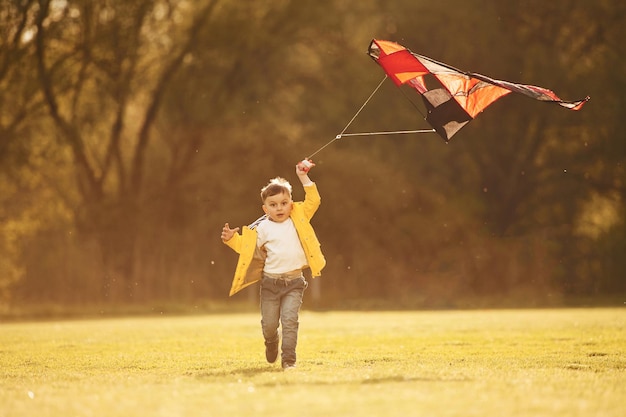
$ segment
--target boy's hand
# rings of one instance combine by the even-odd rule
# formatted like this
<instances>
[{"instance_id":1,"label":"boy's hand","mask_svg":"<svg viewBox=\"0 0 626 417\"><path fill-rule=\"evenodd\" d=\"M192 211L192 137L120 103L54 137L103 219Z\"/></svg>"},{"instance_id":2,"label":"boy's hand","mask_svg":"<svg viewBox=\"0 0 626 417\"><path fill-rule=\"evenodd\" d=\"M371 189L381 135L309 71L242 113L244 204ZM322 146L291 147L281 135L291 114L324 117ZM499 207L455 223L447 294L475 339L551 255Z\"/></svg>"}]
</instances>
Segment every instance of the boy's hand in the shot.
<instances>
[{"instance_id":1,"label":"boy's hand","mask_svg":"<svg viewBox=\"0 0 626 417\"><path fill-rule=\"evenodd\" d=\"M306 158L299 162L296 166L296 174L300 176L301 175L307 174L309 170L313 168L315 165L310 159Z\"/></svg>"},{"instance_id":2,"label":"boy's hand","mask_svg":"<svg viewBox=\"0 0 626 417\"><path fill-rule=\"evenodd\" d=\"M301 182L303 186L311 185L312 182L308 175L309 170L315 165L310 159L305 159L297 163L295 170L296 174Z\"/></svg>"},{"instance_id":3,"label":"boy's hand","mask_svg":"<svg viewBox=\"0 0 626 417\"><path fill-rule=\"evenodd\" d=\"M228 241L233 237L235 233L239 231L239 227L237 227L233 229L230 228L228 223L225 223L221 234L221 238L224 242Z\"/></svg>"}]
</instances>

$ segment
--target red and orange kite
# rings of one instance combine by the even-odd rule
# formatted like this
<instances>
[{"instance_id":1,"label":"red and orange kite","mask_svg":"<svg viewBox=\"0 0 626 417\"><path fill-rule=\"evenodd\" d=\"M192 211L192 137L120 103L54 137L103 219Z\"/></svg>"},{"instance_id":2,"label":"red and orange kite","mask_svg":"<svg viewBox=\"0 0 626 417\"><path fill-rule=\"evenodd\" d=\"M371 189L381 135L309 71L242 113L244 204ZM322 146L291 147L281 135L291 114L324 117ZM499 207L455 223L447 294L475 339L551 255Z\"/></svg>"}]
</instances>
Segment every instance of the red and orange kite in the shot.
<instances>
[{"instance_id":1,"label":"red and orange kite","mask_svg":"<svg viewBox=\"0 0 626 417\"><path fill-rule=\"evenodd\" d=\"M368 53L382 68L397 86L404 84L416 90L422 97L427 111L426 120L446 142L464 126L497 99L512 92L520 93L537 100L556 103L571 110L579 110L590 97L574 101L563 101L553 91L540 87L508 82L469 72L465 72L448 65L417 54L394 42L374 39L370 44ZM428 80L424 77L428 77L436 81Z\"/></svg>"}]
</instances>

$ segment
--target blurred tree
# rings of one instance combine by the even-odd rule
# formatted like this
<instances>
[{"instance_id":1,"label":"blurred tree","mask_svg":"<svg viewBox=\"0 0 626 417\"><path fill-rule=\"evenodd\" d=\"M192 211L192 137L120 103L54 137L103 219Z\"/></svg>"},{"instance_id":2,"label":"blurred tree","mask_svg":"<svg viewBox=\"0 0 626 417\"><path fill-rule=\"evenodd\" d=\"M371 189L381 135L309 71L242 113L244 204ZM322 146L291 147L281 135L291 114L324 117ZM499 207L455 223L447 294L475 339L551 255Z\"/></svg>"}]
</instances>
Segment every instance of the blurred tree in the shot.
<instances>
[{"instance_id":1,"label":"blurred tree","mask_svg":"<svg viewBox=\"0 0 626 417\"><path fill-rule=\"evenodd\" d=\"M36 232L41 217L35 208L44 196L37 197L24 191L40 190L41 184L32 175L28 175L29 169L37 164L36 159L43 148L37 136L48 127L42 118L44 111L43 102L37 88L35 67L32 58L32 43L27 42L33 37L32 24L35 1L5 2L0 9L0 92L0 173L0 309L9 298L11 287L23 277L25 269L20 257L20 243Z\"/></svg>"},{"instance_id":2,"label":"blurred tree","mask_svg":"<svg viewBox=\"0 0 626 417\"><path fill-rule=\"evenodd\" d=\"M322 0L317 2L140 0L106 1L35 0L9 3L3 10L0 86L9 93L0 97L0 203L0 250L5 257L4 289L21 277L20 293L36 301L176 301L226 297L236 257L218 238L222 224L243 225L260 215L259 189L270 176L292 176L294 163L334 138L383 76L364 52L372 37L393 39L422 54L494 77L550 87L565 98L588 94L605 99L609 106L596 106L593 100L578 114L510 96L496 103L447 145L435 136L342 139L314 157L319 167L312 174L322 190L323 203L314 221L329 262L320 283L325 302L336 305L364 298L385 298L436 306L454 305L458 296L532 294L535 299L553 292L553 282L583 291L604 293L623 287L624 204L624 142L618 126L624 88L620 17L624 9L613 2L546 4L530 1L508 6L493 0L444 3ZM393 85L386 84L351 126L350 131L427 127Z\"/></svg>"},{"instance_id":3,"label":"blurred tree","mask_svg":"<svg viewBox=\"0 0 626 417\"><path fill-rule=\"evenodd\" d=\"M623 212L626 193L625 179L626 148L623 131L619 125L624 106L625 81L622 76L625 68L623 39L626 8L622 3L607 1L594 2L568 1L551 3L530 0L499 8L514 42L531 53L534 59L524 64L524 73L553 86L563 97L587 94L599 100L590 102L579 115L546 113L550 118L542 123L532 122L525 124L536 129L536 133L527 136L536 151L529 164L521 165L526 179L531 179L533 194L523 200L524 218L545 228L551 226L550 239L560 242L559 255L563 268L558 280L565 289L585 294L607 293L624 290L626 270L614 268L621 263L614 257L626 238L624 231L624 216L609 214ZM595 213L594 231L582 226L591 213ZM532 224L526 220L517 224L527 228ZM606 248L602 255L596 250L597 246ZM602 217L597 213L610 213ZM621 232L622 238L615 239Z\"/></svg>"},{"instance_id":4,"label":"blurred tree","mask_svg":"<svg viewBox=\"0 0 626 417\"><path fill-rule=\"evenodd\" d=\"M141 206L145 191L146 162L151 144L156 117L162 104L166 89L187 55L197 46L199 31L212 14L217 2L211 1L193 11L189 26L181 23L189 12L186 2L150 1L71 2L48 0L40 0L34 24L37 68L42 93L59 142L70 149L78 200L74 201L77 228L85 237L90 236L97 241L102 255L101 290L105 299L134 299L136 241L141 225Z\"/></svg>"}]
</instances>

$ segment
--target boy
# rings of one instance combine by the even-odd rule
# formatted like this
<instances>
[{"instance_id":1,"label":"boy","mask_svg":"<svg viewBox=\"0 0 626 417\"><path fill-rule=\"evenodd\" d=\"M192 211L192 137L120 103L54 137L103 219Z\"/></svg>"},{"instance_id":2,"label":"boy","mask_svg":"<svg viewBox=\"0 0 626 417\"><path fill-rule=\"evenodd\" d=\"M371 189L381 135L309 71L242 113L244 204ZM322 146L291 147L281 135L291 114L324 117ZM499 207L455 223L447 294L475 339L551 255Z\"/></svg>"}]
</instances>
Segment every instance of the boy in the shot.
<instances>
[{"instance_id":1,"label":"boy","mask_svg":"<svg viewBox=\"0 0 626 417\"><path fill-rule=\"evenodd\" d=\"M301 270L310 267L312 277L319 276L326 263L318 240L310 223L321 202L316 185L308 176L308 171L313 165L310 161L304 160L296 165L296 173L305 191L305 198L303 202L292 202L292 188L288 181L279 177L272 179L261 191L262 209L266 214L249 226L244 226L241 235L238 227L232 230L227 222L224 226L221 236L223 242L237 252L239 256L230 295L260 280L260 300L262 320L262 332L265 340L266 358L269 363L274 363L278 355L279 336L278 332L279 320L282 327L281 363L284 370L294 368L296 363L296 350L299 321L299 310L302 303L303 294L308 285Z\"/></svg>"}]
</instances>

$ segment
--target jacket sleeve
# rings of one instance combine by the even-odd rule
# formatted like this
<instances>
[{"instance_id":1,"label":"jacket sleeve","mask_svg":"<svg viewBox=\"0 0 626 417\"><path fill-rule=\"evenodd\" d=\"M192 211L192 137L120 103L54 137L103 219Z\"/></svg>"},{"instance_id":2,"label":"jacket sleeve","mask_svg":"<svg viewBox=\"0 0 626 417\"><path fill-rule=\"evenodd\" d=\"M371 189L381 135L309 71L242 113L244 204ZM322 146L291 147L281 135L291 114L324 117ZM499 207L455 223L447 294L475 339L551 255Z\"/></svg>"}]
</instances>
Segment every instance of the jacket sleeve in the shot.
<instances>
[{"instance_id":1,"label":"jacket sleeve","mask_svg":"<svg viewBox=\"0 0 626 417\"><path fill-rule=\"evenodd\" d=\"M242 237L239 233L235 233L231 239L223 242L225 244L235 251L236 252L240 254L241 253L242 243Z\"/></svg>"},{"instance_id":2,"label":"jacket sleeve","mask_svg":"<svg viewBox=\"0 0 626 417\"><path fill-rule=\"evenodd\" d=\"M321 197L318 191L316 184L314 183L304 186L305 198L303 204L304 215L310 220L314 215L319 207L321 203Z\"/></svg>"}]
</instances>

